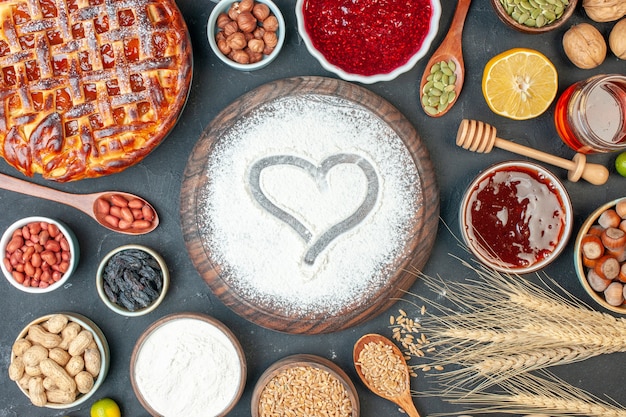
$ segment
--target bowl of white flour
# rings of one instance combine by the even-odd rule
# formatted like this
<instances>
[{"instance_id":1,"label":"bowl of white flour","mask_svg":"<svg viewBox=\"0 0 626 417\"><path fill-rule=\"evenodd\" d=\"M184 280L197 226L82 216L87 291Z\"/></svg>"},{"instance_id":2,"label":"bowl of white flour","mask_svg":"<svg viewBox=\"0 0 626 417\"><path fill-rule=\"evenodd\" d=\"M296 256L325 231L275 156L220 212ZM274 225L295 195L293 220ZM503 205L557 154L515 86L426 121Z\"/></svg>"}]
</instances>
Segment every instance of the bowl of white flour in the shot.
<instances>
[{"instance_id":1,"label":"bowl of white flour","mask_svg":"<svg viewBox=\"0 0 626 417\"><path fill-rule=\"evenodd\" d=\"M164 317L155 322L145 330L137 341L131 357L130 370L131 384L138 399L143 406L152 416L175 417L214 417L226 415L238 402L245 388L247 369L245 356L238 340L229 328L214 318L196 313L176 313Z\"/></svg>"}]
</instances>

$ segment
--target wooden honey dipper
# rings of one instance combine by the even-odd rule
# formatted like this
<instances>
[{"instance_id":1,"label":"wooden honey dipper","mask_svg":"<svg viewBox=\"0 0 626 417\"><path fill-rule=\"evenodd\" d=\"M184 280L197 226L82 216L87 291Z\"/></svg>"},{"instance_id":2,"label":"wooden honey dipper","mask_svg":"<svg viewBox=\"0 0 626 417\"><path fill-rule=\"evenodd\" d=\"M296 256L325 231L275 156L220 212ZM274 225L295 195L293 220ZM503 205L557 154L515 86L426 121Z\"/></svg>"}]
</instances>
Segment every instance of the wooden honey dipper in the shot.
<instances>
[{"instance_id":1,"label":"wooden honey dipper","mask_svg":"<svg viewBox=\"0 0 626 417\"><path fill-rule=\"evenodd\" d=\"M496 128L484 122L474 120L464 119L461 123L458 130L456 140L456 145L473 152L484 153L488 153L495 147L538 160L567 170L569 181L577 182L581 177L590 183L596 185L604 184L608 180L609 172L607 168L602 165L587 163L585 154L578 153L570 160L559 157L522 145L496 137Z\"/></svg>"}]
</instances>

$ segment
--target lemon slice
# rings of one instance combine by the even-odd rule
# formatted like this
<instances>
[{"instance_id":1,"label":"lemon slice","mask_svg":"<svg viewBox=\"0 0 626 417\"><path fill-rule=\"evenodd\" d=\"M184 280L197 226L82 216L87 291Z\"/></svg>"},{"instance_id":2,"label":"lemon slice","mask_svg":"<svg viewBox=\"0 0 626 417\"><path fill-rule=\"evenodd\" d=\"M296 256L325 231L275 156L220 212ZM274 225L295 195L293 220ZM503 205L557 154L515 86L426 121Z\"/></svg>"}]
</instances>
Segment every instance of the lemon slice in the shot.
<instances>
[{"instance_id":1,"label":"lemon slice","mask_svg":"<svg viewBox=\"0 0 626 417\"><path fill-rule=\"evenodd\" d=\"M524 120L536 117L546 111L553 101L557 93L558 87L558 77L556 68L548 58L538 51L524 48L515 48L504 52L492 58L485 66L482 81L482 89L486 102L494 113L506 117L517 120Z\"/></svg>"}]
</instances>

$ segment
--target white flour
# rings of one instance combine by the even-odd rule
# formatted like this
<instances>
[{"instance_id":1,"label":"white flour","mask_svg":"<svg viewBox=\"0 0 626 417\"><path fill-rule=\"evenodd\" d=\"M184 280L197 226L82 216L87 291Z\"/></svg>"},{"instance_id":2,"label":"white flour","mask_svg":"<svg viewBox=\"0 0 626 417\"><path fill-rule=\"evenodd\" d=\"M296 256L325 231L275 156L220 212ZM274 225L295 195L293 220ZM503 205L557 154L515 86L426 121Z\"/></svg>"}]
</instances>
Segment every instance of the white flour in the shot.
<instances>
[{"instance_id":1,"label":"white flour","mask_svg":"<svg viewBox=\"0 0 626 417\"><path fill-rule=\"evenodd\" d=\"M204 321L190 318L184 318L168 322L157 328L143 343L136 360L135 377L138 388L145 400L156 411L165 417L209 417L219 415L234 397L237 392L242 376L237 351L229 339L214 326Z\"/></svg>"},{"instance_id":2,"label":"white flour","mask_svg":"<svg viewBox=\"0 0 626 417\"><path fill-rule=\"evenodd\" d=\"M404 143L391 128L368 110L343 99L325 96L309 95L283 98L260 106L251 114L240 120L218 140L207 162L208 186L199 193L199 218L201 234L212 260L222 266L224 273L222 277L234 291L253 303L284 315L335 314L363 303L385 285L407 253L408 239L420 198L419 179L417 169ZM251 167L262 158L285 155L305 160L318 167L326 159L338 154L356 155L373 167L378 181L378 189L373 207L356 225L340 233L325 246L311 265L302 260L312 244L332 227L353 214L368 195L368 182L364 169L349 163L336 164L325 173L323 184L317 183L310 173L293 165L271 165L261 171L259 187L270 202L301 223L313 236L309 243L282 219L272 214L253 197L250 181Z\"/></svg>"}]
</instances>

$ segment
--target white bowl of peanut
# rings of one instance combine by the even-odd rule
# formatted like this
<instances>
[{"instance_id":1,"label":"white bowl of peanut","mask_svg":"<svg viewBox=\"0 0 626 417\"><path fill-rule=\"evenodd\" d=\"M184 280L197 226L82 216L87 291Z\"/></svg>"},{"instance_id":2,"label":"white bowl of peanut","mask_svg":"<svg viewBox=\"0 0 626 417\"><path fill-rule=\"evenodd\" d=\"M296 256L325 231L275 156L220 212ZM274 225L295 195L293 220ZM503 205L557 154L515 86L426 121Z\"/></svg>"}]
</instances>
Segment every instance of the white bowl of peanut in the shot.
<instances>
[{"instance_id":1,"label":"white bowl of peanut","mask_svg":"<svg viewBox=\"0 0 626 417\"><path fill-rule=\"evenodd\" d=\"M279 8L270 0L222 0L214 8L209 17L207 27L207 35L210 46L215 54L220 60L233 68L244 71L251 71L263 68L270 64L278 55L283 45L285 38L285 24L283 16Z\"/></svg>"},{"instance_id":2,"label":"white bowl of peanut","mask_svg":"<svg viewBox=\"0 0 626 417\"><path fill-rule=\"evenodd\" d=\"M102 384L108 372L110 360L110 352L106 338L98 326L89 319L76 313L54 313L39 318L29 323L18 335L12 347L11 360L8 371L9 377L35 406L56 409L65 409L77 406L88 400Z\"/></svg>"}]
</instances>

